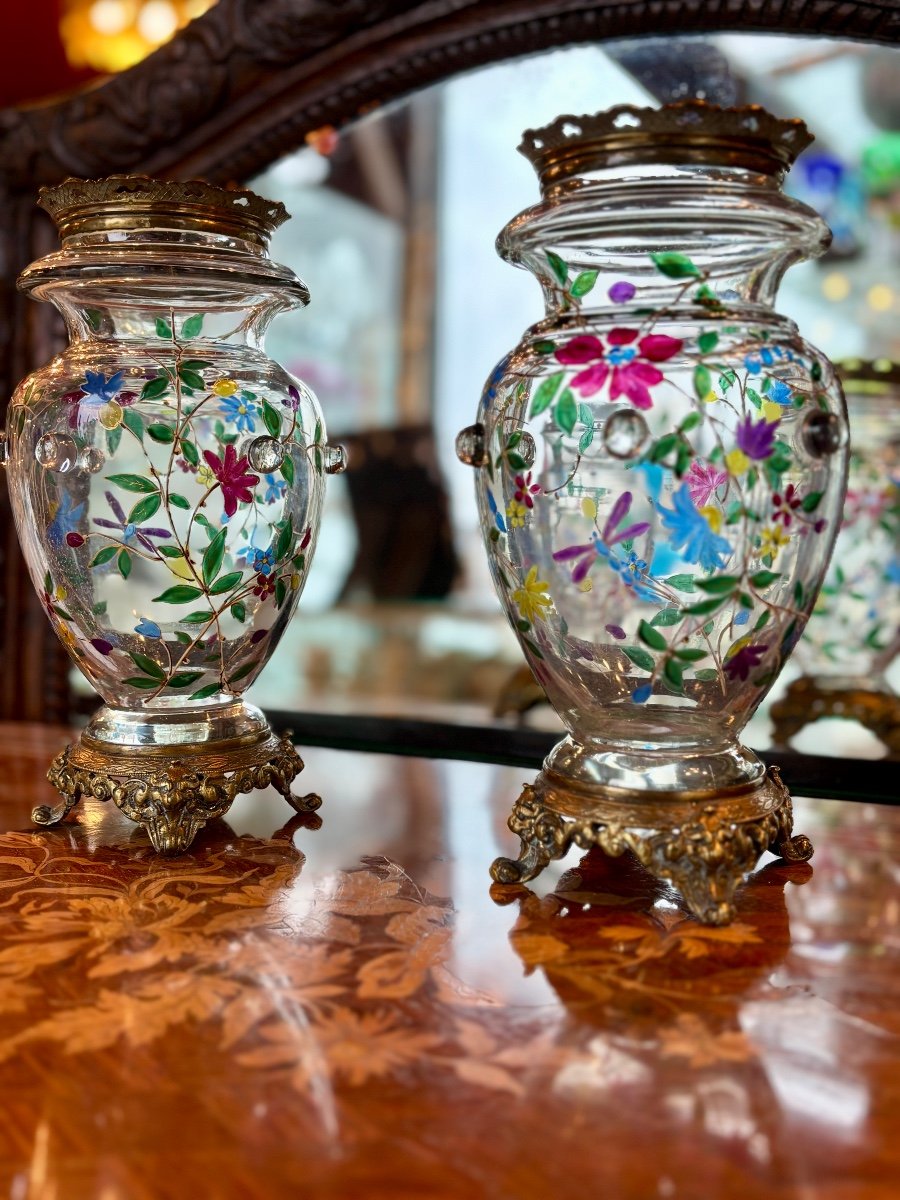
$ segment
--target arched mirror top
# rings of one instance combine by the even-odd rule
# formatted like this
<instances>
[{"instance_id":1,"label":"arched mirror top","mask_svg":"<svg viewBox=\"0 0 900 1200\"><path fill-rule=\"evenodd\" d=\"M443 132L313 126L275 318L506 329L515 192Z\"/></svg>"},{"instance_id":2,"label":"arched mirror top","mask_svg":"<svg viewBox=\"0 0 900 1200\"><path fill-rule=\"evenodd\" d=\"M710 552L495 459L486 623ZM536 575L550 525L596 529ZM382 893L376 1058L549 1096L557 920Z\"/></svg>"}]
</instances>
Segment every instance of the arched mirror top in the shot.
<instances>
[{"instance_id":1,"label":"arched mirror top","mask_svg":"<svg viewBox=\"0 0 900 1200\"><path fill-rule=\"evenodd\" d=\"M0 115L0 170L9 189L30 191L68 175L97 176L128 169L160 175L200 175L218 181L246 178L301 142L306 134L325 125L341 125L379 105L472 68L554 47L626 37L732 31L811 34L895 45L900 34L900 0L835 4L827 0L712 0L699 6L690 0L446 0L223 0L144 62L97 87L53 104L9 110Z\"/></svg>"}]
</instances>

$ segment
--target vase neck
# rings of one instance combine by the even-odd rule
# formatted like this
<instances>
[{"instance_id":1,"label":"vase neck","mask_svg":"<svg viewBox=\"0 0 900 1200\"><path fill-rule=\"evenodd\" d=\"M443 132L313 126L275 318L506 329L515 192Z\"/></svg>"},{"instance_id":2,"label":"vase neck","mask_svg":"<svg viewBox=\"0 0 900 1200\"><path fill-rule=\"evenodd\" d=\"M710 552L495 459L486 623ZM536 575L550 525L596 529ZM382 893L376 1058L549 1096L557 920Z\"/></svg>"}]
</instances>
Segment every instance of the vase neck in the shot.
<instances>
[{"instance_id":1,"label":"vase neck","mask_svg":"<svg viewBox=\"0 0 900 1200\"><path fill-rule=\"evenodd\" d=\"M711 313L747 305L772 306L783 274L794 263L821 254L830 242L830 230L813 210L782 193L778 179L738 169L652 166L620 172L606 170L571 179L549 190L541 204L520 214L499 234L498 251L504 258L531 271L542 285L548 316L579 310L615 312L623 306L651 310L701 306Z\"/></svg>"}]
</instances>

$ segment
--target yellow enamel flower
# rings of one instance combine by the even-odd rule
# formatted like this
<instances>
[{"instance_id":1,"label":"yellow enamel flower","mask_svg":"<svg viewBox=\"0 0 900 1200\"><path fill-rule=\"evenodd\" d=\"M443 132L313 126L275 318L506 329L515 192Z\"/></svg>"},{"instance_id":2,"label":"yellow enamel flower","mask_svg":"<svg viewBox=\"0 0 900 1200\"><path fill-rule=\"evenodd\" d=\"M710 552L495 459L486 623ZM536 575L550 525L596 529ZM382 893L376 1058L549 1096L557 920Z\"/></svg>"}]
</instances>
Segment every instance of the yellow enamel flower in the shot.
<instances>
[{"instance_id":1,"label":"yellow enamel flower","mask_svg":"<svg viewBox=\"0 0 900 1200\"><path fill-rule=\"evenodd\" d=\"M763 557L770 555L774 561L777 557L781 548L789 543L790 537L779 524L763 528L761 535L761 544L757 551L758 556Z\"/></svg>"},{"instance_id":2,"label":"yellow enamel flower","mask_svg":"<svg viewBox=\"0 0 900 1200\"><path fill-rule=\"evenodd\" d=\"M110 400L101 407L98 414L98 420L103 427L108 430L112 430L118 427L122 423L123 417L123 410L121 405L115 400Z\"/></svg>"},{"instance_id":3,"label":"yellow enamel flower","mask_svg":"<svg viewBox=\"0 0 900 1200\"><path fill-rule=\"evenodd\" d=\"M747 471L750 466L750 460L746 454L738 448L725 455L725 464L730 474L736 477Z\"/></svg>"},{"instance_id":4,"label":"yellow enamel flower","mask_svg":"<svg viewBox=\"0 0 900 1200\"><path fill-rule=\"evenodd\" d=\"M722 511L717 507L713 505L706 505L697 510L706 520L713 532L718 534L721 528L722 522Z\"/></svg>"},{"instance_id":5,"label":"yellow enamel flower","mask_svg":"<svg viewBox=\"0 0 900 1200\"><path fill-rule=\"evenodd\" d=\"M581 510L583 515L590 520L596 520L597 514L597 506L595 500L591 498L586 497L581 500Z\"/></svg>"},{"instance_id":6,"label":"yellow enamel flower","mask_svg":"<svg viewBox=\"0 0 900 1200\"><path fill-rule=\"evenodd\" d=\"M548 582L537 578L537 566L533 565L530 569L522 585L512 593L512 597L524 619L531 621L544 616L543 609L552 607L552 600L547 591L549 585Z\"/></svg>"},{"instance_id":7,"label":"yellow enamel flower","mask_svg":"<svg viewBox=\"0 0 900 1200\"><path fill-rule=\"evenodd\" d=\"M762 405L762 414L765 420L769 423L774 423L780 421L785 414L785 409L780 405L772 401L764 401Z\"/></svg>"},{"instance_id":8,"label":"yellow enamel flower","mask_svg":"<svg viewBox=\"0 0 900 1200\"><path fill-rule=\"evenodd\" d=\"M212 386L212 390L217 396L226 397L233 395L238 389L238 384L232 379L224 377L217 380Z\"/></svg>"},{"instance_id":9,"label":"yellow enamel flower","mask_svg":"<svg viewBox=\"0 0 900 1200\"><path fill-rule=\"evenodd\" d=\"M201 464L197 470L196 477L199 484L204 487L208 488L213 486L216 482L216 478L213 472L209 466L205 464Z\"/></svg>"},{"instance_id":10,"label":"yellow enamel flower","mask_svg":"<svg viewBox=\"0 0 900 1200\"><path fill-rule=\"evenodd\" d=\"M523 527L525 526L528 511L527 507L522 503L514 499L509 502L506 510L509 521L510 528Z\"/></svg>"}]
</instances>

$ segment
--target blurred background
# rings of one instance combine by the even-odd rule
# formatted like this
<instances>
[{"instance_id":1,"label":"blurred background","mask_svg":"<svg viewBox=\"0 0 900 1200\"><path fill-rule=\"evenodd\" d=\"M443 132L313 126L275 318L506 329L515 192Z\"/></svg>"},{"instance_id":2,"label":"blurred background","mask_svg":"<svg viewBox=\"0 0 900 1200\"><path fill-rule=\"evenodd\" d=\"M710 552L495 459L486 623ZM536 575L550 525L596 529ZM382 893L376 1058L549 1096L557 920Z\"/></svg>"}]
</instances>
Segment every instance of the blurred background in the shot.
<instances>
[{"instance_id":1,"label":"blurred background","mask_svg":"<svg viewBox=\"0 0 900 1200\"><path fill-rule=\"evenodd\" d=\"M284 202L294 219L273 238L273 256L296 269L311 288L311 307L275 321L268 350L319 394L333 440L349 447L348 474L330 481L322 534L298 615L252 698L272 709L411 716L471 724L527 722L553 729L558 722L547 705L519 714L530 695L515 673L522 660L493 594L478 528L471 472L458 464L452 448L457 430L473 421L480 390L495 364L543 312L535 281L498 260L492 245L499 228L539 196L532 168L515 150L522 131L566 112L579 114L621 103L663 103L695 95L722 104L761 103L778 115L803 117L817 138L789 175L788 190L820 211L835 233L827 256L789 271L777 306L832 358L900 359L900 52L852 43L739 34L696 39L652 39L556 51L472 72L370 115L343 131L319 129L292 153L244 184ZM18 51L0 79L0 104L35 104L136 63L210 6L209 0L34 0L6 15ZM819 722L793 743L808 752L877 757L883 752L873 736L847 722L831 721L827 740ZM747 729L746 742L763 749L771 739L764 710ZM789 668L770 698L775 702L792 676Z\"/></svg>"}]
</instances>

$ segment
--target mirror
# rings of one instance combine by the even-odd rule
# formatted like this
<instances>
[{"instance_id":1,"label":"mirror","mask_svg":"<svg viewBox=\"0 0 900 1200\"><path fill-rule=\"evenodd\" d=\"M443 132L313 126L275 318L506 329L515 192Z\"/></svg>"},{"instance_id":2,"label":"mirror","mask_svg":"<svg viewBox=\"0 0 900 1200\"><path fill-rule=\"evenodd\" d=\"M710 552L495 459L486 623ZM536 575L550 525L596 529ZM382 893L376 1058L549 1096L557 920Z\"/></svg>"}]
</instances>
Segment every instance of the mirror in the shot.
<instances>
[{"instance_id":1,"label":"mirror","mask_svg":"<svg viewBox=\"0 0 900 1200\"><path fill-rule=\"evenodd\" d=\"M514 151L522 131L566 112L594 111L621 102L661 103L694 95L722 104L761 103L776 113L804 117L818 139L790 174L789 190L819 210L835 230L833 249L821 260L792 268L782 286L778 307L833 359L900 357L896 319L900 298L896 272L900 210L900 95L896 51L832 40L732 34L698 38L645 40L556 50L462 75L358 121L339 135L326 127L247 184L284 203L295 218L274 239L273 254L303 275L314 297L308 311L281 318L272 331L270 351L318 392L333 438L349 444L352 470L330 490L317 557L297 619L253 698L271 709L415 716L477 724L515 721L531 695L517 646L500 613L487 573L469 475L451 453L455 433L472 420L485 377L542 309L532 282L497 259L492 241L504 223L539 195L530 165ZM882 750L865 731L839 721L832 737L811 726L795 743L809 752L875 756ZM767 713L762 711L748 730L747 743L765 749L772 737ZM527 719L541 727L559 728L549 707L537 706ZM791 666L771 699L790 682Z\"/></svg>"}]
</instances>

